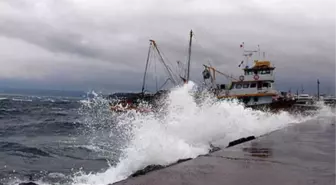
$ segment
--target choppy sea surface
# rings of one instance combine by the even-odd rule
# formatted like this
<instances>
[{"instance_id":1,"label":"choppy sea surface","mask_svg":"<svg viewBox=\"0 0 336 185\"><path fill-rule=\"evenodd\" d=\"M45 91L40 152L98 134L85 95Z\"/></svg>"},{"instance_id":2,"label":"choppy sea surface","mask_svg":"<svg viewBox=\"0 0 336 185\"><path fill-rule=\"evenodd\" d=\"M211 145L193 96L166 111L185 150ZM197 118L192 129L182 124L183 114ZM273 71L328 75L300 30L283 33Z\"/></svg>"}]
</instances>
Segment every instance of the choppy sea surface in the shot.
<instances>
[{"instance_id":1,"label":"choppy sea surface","mask_svg":"<svg viewBox=\"0 0 336 185\"><path fill-rule=\"evenodd\" d=\"M126 178L133 173L151 164L167 165L183 158L193 158L208 152L210 143L215 143L220 140L222 144L235 139L252 135L258 136L295 124L299 124L306 121L319 120L317 124L324 124L322 120L327 124L335 123L335 114L333 109L321 105L321 109L310 115L291 114L284 112L274 114L247 109L236 102L215 102L213 97L207 97L200 103L195 103L192 94L193 89L192 84L172 90L167 101L167 109L160 115L149 113L143 114L132 111L122 114L115 114L108 110L108 102L98 96L91 99L84 99L60 97L18 96L0 96L0 184L17 184L21 182L33 181L39 184L106 184L116 182Z\"/></svg>"}]
</instances>

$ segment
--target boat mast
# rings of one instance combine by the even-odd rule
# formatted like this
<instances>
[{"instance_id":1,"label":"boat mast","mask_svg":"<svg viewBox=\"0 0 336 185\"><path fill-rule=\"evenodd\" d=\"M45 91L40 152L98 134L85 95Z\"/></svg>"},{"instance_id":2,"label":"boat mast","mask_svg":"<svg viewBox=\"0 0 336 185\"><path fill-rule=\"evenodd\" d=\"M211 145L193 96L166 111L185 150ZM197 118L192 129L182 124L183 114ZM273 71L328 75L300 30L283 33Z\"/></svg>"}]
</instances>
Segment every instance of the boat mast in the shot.
<instances>
[{"instance_id":1,"label":"boat mast","mask_svg":"<svg viewBox=\"0 0 336 185\"><path fill-rule=\"evenodd\" d=\"M189 47L188 51L188 55L187 70L187 74L186 79L187 83L189 81L190 73L190 66L191 52L192 39L193 33L191 29L190 34Z\"/></svg>"},{"instance_id":2,"label":"boat mast","mask_svg":"<svg viewBox=\"0 0 336 185\"><path fill-rule=\"evenodd\" d=\"M317 90L318 102L320 99L320 85L319 87L320 83L319 79L317 79Z\"/></svg>"},{"instance_id":3,"label":"boat mast","mask_svg":"<svg viewBox=\"0 0 336 185\"><path fill-rule=\"evenodd\" d=\"M152 42L150 42L148 53L147 58L145 69L143 80L142 91L142 93L144 93L145 83L146 77L148 66L150 55L151 48L152 46Z\"/></svg>"}]
</instances>

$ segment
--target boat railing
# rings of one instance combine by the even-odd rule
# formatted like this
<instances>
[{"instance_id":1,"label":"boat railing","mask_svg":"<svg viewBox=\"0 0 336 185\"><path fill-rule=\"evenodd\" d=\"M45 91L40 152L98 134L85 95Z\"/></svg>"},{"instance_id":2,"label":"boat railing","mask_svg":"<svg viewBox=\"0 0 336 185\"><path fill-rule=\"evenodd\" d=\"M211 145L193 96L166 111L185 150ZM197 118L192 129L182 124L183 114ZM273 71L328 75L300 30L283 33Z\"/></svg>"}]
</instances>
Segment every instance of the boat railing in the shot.
<instances>
[{"instance_id":1,"label":"boat railing","mask_svg":"<svg viewBox=\"0 0 336 185\"><path fill-rule=\"evenodd\" d=\"M273 81L275 80L275 76L272 74L256 74L252 73L254 74L249 74L245 75L247 74L244 75L244 79L248 81L260 80Z\"/></svg>"}]
</instances>

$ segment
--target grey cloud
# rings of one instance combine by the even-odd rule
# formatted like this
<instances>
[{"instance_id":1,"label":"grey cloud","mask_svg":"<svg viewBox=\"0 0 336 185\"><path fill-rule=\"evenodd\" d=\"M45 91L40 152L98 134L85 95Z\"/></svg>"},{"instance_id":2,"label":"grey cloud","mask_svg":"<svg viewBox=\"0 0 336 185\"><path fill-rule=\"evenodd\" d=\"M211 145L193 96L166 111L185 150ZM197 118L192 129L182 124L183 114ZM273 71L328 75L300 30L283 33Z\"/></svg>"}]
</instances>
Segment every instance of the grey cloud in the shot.
<instances>
[{"instance_id":1,"label":"grey cloud","mask_svg":"<svg viewBox=\"0 0 336 185\"><path fill-rule=\"evenodd\" d=\"M201 81L202 64L210 62L219 69L230 74L238 74L242 72L236 67L242 59L239 44L244 41L249 48L254 49L259 44L276 66L279 82L286 89L286 81L290 81L298 84L311 81L315 78L320 78L335 84L335 19L327 12L322 12L323 8L311 9L315 6L327 8L328 4L316 4L312 1L298 2L285 2L288 5L255 1L225 2L216 0L205 3L198 0L180 2L174 1L142 1L142 4L136 1L114 2L120 7L113 7L111 2L101 0L94 2L84 1L80 4L65 0L59 1L37 1L43 5L47 6L46 13L25 1L11 1L11 9L7 9L7 13L0 14L0 36L12 39L19 39L23 42L35 45L49 53L49 59L45 57L38 59L40 54L36 53L37 58L34 63L35 67L49 72L43 79L68 86L83 88L89 87L114 89L113 84L121 89L130 86L138 86L141 82L147 51L149 39L155 39L170 62L174 63L178 60L185 62L187 53L188 36L190 28L194 30L196 40L193 40L192 57L192 77L197 81ZM59 65L52 70L45 60L55 61ZM19 53L25 55L24 48ZM21 2L25 2L24 6L19 6ZM30 15L24 16L25 12Z\"/></svg>"},{"instance_id":2,"label":"grey cloud","mask_svg":"<svg viewBox=\"0 0 336 185\"><path fill-rule=\"evenodd\" d=\"M41 23L35 23L20 21L12 20L14 21L6 21L2 24L0 24L0 31L3 36L18 38L26 42L37 45L52 52L56 53L60 53L75 54L80 55L84 57L96 58L105 60L108 59L112 59L108 55L107 51L105 51L97 47L90 45L83 44L84 37L77 33L73 33L56 29L48 25Z\"/></svg>"}]
</instances>

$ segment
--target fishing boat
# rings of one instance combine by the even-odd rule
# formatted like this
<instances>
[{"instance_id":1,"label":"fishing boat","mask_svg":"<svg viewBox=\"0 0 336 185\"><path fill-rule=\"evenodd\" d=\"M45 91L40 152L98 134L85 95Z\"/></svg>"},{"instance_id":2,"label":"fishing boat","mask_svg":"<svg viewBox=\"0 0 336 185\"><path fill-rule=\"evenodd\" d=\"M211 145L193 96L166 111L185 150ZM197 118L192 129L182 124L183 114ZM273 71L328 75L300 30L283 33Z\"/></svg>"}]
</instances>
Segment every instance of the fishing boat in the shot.
<instances>
[{"instance_id":1,"label":"fishing boat","mask_svg":"<svg viewBox=\"0 0 336 185\"><path fill-rule=\"evenodd\" d=\"M295 98L297 99L296 104L297 105L314 105L315 103L314 97L309 95L310 94L300 94Z\"/></svg>"},{"instance_id":2,"label":"fishing boat","mask_svg":"<svg viewBox=\"0 0 336 185\"><path fill-rule=\"evenodd\" d=\"M298 94L295 99L296 99L296 101L292 108L294 108L298 110L316 110L320 108L320 105L318 104L318 100L312 96L311 96L308 94Z\"/></svg>"},{"instance_id":3,"label":"fishing boat","mask_svg":"<svg viewBox=\"0 0 336 185\"><path fill-rule=\"evenodd\" d=\"M163 89L169 81L174 87L184 84L189 80L190 62L191 42L192 32L191 30L190 34L188 66L188 71L184 76L172 70L172 66L171 68L164 59L162 53L157 44L155 40L150 40L150 43L144 72L142 88L140 93L133 93L129 96L119 96L116 101L110 103L110 107L111 111L116 112L123 112L131 110L134 110L138 112L152 112L158 109L158 107L161 107L163 103L160 100L164 98L168 94L169 90ZM146 79L149 65L153 56L157 57L161 65L163 66L165 73L168 77L163 84L159 87L156 85L156 93L151 93L146 90ZM157 80L156 84L158 84Z\"/></svg>"},{"instance_id":4,"label":"fishing boat","mask_svg":"<svg viewBox=\"0 0 336 185\"><path fill-rule=\"evenodd\" d=\"M326 105L335 107L336 103L336 97L332 96L326 96L328 97L324 97L323 100L324 104Z\"/></svg>"},{"instance_id":5,"label":"fishing boat","mask_svg":"<svg viewBox=\"0 0 336 185\"><path fill-rule=\"evenodd\" d=\"M250 107L254 109L263 109L261 110L269 109L273 111L288 109L292 107L296 101L292 99L280 97L278 92L275 88L274 81L275 83L275 78L274 74L275 68L269 60L254 60L254 65L250 68L247 64L243 69L243 74L236 78L219 71L213 67L205 65L203 65L205 68L203 72L203 77L205 82L210 81L211 89L219 100L226 100L237 99L241 102L247 107ZM229 79L229 84L216 84L216 74L223 75ZM251 57L254 51L248 51L248 53L243 53L247 61L250 56ZM244 62L243 60L239 66L240 67Z\"/></svg>"}]
</instances>

